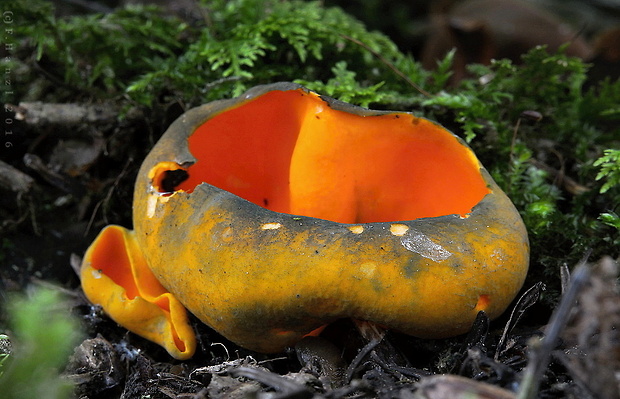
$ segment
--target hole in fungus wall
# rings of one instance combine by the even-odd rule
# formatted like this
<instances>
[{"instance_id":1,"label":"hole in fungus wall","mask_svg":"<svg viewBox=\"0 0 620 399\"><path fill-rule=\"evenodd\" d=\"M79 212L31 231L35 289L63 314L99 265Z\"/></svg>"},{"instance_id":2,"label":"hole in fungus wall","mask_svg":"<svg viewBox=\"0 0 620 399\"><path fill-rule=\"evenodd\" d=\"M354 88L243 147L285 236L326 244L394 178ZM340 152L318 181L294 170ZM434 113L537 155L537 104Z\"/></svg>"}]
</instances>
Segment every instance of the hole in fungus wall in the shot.
<instances>
[{"instance_id":1,"label":"hole in fungus wall","mask_svg":"<svg viewBox=\"0 0 620 399\"><path fill-rule=\"evenodd\" d=\"M453 214L466 215L489 191L480 173L480 166L473 153L449 132L432 122L405 114L362 116L332 109L318 95L300 90L270 92L218 114L197 128L188 140L189 149L198 161L185 170L176 165L153 175L154 185L162 192L181 190L191 193L196 186L204 182L235 194L260 206L274 211L320 218L345 223L362 223L407 220Z\"/></svg>"},{"instance_id":2,"label":"hole in fungus wall","mask_svg":"<svg viewBox=\"0 0 620 399\"><path fill-rule=\"evenodd\" d=\"M178 190L179 185L189 178L189 172L176 163L172 162L162 162L154 166L149 172L149 179L151 180L153 188L163 196L168 196Z\"/></svg>"},{"instance_id":3,"label":"hole in fungus wall","mask_svg":"<svg viewBox=\"0 0 620 399\"><path fill-rule=\"evenodd\" d=\"M189 178L189 175L186 170L182 169L178 169L174 170L167 170L162 173L161 180L159 186L159 190L164 193L171 193L175 191L176 187Z\"/></svg>"}]
</instances>

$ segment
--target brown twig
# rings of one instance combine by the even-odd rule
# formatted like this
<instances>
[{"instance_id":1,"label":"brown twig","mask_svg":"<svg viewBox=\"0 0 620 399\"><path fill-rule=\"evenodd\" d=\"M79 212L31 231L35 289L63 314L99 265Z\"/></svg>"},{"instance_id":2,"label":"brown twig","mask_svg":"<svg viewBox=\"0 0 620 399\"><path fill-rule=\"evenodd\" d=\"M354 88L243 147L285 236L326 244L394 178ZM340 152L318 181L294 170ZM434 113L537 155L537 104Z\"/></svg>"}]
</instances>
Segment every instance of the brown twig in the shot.
<instances>
[{"instance_id":1,"label":"brown twig","mask_svg":"<svg viewBox=\"0 0 620 399\"><path fill-rule=\"evenodd\" d=\"M105 204L109 202L115 189L117 188L121 180L125 175L129 166L133 161L131 157L125 164L123 168L106 194L106 195L102 200L98 201L92 213L86 228L84 232L84 237L87 236L94 221L96 215L100 207ZM104 211L104 220L108 219L107 218Z\"/></svg>"},{"instance_id":2,"label":"brown twig","mask_svg":"<svg viewBox=\"0 0 620 399\"><path fill-rule=\"evenodd\" d=\"M403 79L411 86L416 90L422 94L428 97L432 97L433 95L423 89L413 81L393 64L379 53L363 42L350 36L340 33L339 32L339 36L358 45L362 47L368 51L374 56L391 69L396 74Z\"/></svg>"},{"instance_id":3,"label":"brown twig","mask_svg":"<svg viewBox=\"0 0 620 399\"><path fill-rule=\"evenodd\" d=\"M561 170L557 170L546 164L533 158L528 161L535 167L549 173L554 180L556 185L563 188L564 190L573 195L579 195L588 192L590 189L587 187L578 183L577 181L566 175Z\"/></svg>"}]
</instances>

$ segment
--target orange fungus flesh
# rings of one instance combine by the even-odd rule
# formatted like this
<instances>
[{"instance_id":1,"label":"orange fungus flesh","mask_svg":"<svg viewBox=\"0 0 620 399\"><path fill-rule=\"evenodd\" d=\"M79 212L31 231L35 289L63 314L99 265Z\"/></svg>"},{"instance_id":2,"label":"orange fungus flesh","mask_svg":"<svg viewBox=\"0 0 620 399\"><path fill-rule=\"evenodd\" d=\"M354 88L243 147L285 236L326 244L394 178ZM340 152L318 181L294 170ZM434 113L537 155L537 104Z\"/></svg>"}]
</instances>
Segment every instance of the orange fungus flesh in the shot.
<instances>
[{"instance_id":1,"label":"orange fungus flesh","mask_svg":"<svg viewBox=\"0 0 620 399\"><path fill-rule=\"evenodd\" d=\"M278 212L308 216L344 223L367 223L406 220L455 214L466 215L489 191L480 173L480 165L474 155L449 132L432 122L403 113L364 116L333 109L317 95L300 90L273 91L216 115L197 128L189 138L189 150L198 161L185 170L190 175L173 189L191 192L198 185L204 182L235 194L260 206Z\"/></svg>"},{"instance_id":2,"label":"orange fungus flesh","mask_svg":"<svg viewBox=\"0 0 620 399\"><path fill-rule=\"evenodd\" d=\"M126 248L125 239L121 230L113 229L109 229L109 233L101 235L100 240L101 245L93 246L89 258L90 264L98 270L102 274L108 277L118 286L124 288L126 297L131 300L138 296L139 292L135 281L131 272L131 263Z\"/></svg>"},{"instance_id":3,"label":"orange fungus flesh","mask_svg":"<svg viewBox=\"0 0 620 399\"><path fill-rule=\"evenodd\" d=\"M150 270L136 241L135 232L119 226L112 225L105 227L85 254L81 270L82 288L91 302L101 305L114 320L137 334L161 345L176 359L187 359L193 355L196 345L196 338L187 318L186 309L176 298L163 287Z\"/></svg>"}]
</instances>

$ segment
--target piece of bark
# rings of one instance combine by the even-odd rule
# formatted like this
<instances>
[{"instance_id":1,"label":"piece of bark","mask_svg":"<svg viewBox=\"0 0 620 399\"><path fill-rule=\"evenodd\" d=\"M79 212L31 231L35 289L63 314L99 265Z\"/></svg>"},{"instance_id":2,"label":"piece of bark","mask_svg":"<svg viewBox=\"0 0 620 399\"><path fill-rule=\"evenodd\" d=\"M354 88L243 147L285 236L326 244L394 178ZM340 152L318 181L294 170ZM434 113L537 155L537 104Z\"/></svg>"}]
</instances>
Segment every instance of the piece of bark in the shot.
<instances>
[{"instance_id":1,"label":"piece of bark","mask_svg":"<svg viewBox=\"0 0 620 399\"><path fill-rule=\"evenodd\" d=\"M71 103L67 104L57 103L29 102L22 102L15 109L15 119L23 121L30 125L40 126L43 125L54 125L73 126L83 124L102 124L113 123L118 119L119 108L111 104L81 104Z\"/></svg>"},{"instance_id":2,"label":"piece of bark","mask_svg":"<svg viewBox=\"0 0 620 399\"><path fill-rule=\"evenodd\" d=\"M0 187L3 189L21 194L30 191L35 180L27 174L0 160Z\"/></svg>"},{"instance_id":3,"label":"piece of bark","mask_svg":"<svg viewBox=\"0 0 620 399\"><path fill-rule=\"evenodd\" d=\"M516 395L509 391L493 385L486 383L469 379L456 375L436 375L421 379L417 390L412 397L415 399L515 399Z\"/></svg>"}]
</instances>

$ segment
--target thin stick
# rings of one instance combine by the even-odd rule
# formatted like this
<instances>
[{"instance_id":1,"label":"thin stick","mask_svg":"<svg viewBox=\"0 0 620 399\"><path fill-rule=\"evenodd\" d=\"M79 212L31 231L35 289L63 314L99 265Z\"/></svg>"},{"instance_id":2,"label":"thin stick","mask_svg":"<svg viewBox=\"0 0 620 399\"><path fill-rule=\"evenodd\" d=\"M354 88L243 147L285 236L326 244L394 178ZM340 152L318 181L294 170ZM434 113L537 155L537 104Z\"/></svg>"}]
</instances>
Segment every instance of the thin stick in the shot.
<instances>
[{"instance_id":1,"label":"thin stick","mask_svg":"<svg viewBox=\"0 0 620 399\"><path fill-rule=\"evenodd\" d=\"M575 269L572 276L572 280L569 288L563 296L559 305L552 314L550 321L547 327L545 337L534 344L531 350L531 358L529 363L525 370L524 374L518 394L517 399L533 399L537 397L541 378L547 366L552 351L555 347L560 334L567 323L569 314L576 300L578 294L588 281L590 275L590 271L586 263L587 255Z\"/></svg>"},{"instance_id":2,"label":"thin stick","mask_svg":"<svg viewBox=\"0 0 620 399\"><path fill-rule=\"evenodd\" d=\"M339 35L343 38L352 42L362 47L368 51L376 57L387 66L395 73L404 80L411 86L416 90L422 94L428 97L432 97L432 95L423 89L415 83L392 63L385 58L379 53L366 44L359 40L344 34L340 33Z\"/></svg>"}]
</instances>

